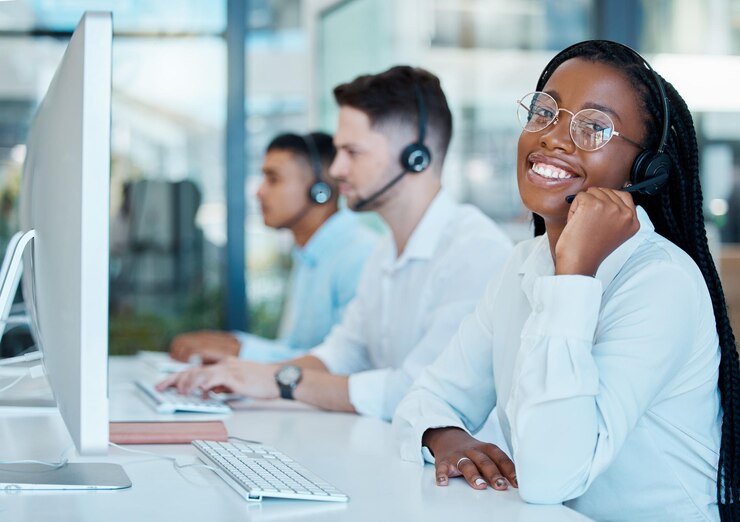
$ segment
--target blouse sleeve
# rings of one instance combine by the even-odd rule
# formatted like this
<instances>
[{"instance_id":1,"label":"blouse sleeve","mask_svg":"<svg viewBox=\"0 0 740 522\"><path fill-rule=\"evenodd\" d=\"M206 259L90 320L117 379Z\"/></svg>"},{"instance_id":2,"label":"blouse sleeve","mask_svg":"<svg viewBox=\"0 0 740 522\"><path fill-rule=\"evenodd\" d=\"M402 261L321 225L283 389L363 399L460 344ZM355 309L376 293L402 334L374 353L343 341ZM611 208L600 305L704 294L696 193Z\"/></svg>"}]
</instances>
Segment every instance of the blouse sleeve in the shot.
<instances>
[{"instance_id":1,"label":"blouse sleeve","mask_svg":"<svg viewBox=\"0 0 740 522\"><path fill-rule=\"evenodd\" d=\"M406 460L423 462L421 438L427 429L442 427L459 427L469 432L475 432L483 425L496 402L495 386L493 380L491 349L490 310L490 294L494 293L496 284L492 282L487 289L485 297L477 304L474 311L463 320L451 342L434 362L422 371L411 390L400 403L393 419L394 431L400 443L401 456Z\"/></svg>"},{"instance_id":2,"label":"blouse sleeve","mask_svg":"<svg viewBox=\"0 0 740 522\"><path fill-rule=\"evenodd\" d=\"M693 323L699 311L700 294L696 281L681 267L666 261L651 263L635 271L607 298L602 298L602 284L598 279L582 276L541 276L534 282L533 309L523 328L520 347L514 367L511 396L505 410L511 426L512 449L522 499L537 503L557 503L582 495L598 475L612 463L639 420L687 359L693 340Z\"/></svg>"}]
</instances>

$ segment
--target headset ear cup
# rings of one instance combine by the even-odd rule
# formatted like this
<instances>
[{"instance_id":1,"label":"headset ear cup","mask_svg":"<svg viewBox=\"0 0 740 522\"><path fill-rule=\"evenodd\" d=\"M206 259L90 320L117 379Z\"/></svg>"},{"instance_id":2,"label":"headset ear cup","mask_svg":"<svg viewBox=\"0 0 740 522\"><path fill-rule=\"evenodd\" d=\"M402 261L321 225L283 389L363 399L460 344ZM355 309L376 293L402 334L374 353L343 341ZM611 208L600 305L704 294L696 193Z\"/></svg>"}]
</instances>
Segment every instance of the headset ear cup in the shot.
<instances>
[{"instance_id":1,"label":"headset ear cup","mask_svg":"<svg viewBox=\"0 0 740 522\"><path fill-rule=\"evenodd\" d=\"M431 162L431 154L429 150L425 145L418 143L412 143L404 148L401 154L401 164L406 171L413 173L419 173L427 169Z\"/></svg>"},{"instance_id":2,"label":"headset ear cup","mask_svg":"<svg viewBox=\"0 0 740 522\"><path fill-rule=\"evenodd\" d=\"M671 161L668 154L646 150L643 150L635 159L631 170L630 179L632 186L654 180L654 183L648 184L636 192L647 195L654 195L660 192L667 183L671 169Z\"/></svg>"},{"instance_id":3,"label":"headset ear cup","mask_svg":"<svg viewBox=\"0 0 740 522\"><path fill-rule=\"evenodd\" d=\"M328 202L331 198L332 194L332 190L330 185L323 181L317 181L310 186L309 193L309 197L310 201L318 205L322 205Z\"/></svg>"},{"instance_id":4,"label":"headset ear cup","mask_svg":"<svg viewBox=\"0 0 740 522\"><path fill-rule=\"evenodd\" d=\"M650 150L642 150L636 157L632 165L630 176L630 183L634 185L638 184L645 180L645 174L646 170L645 167L650 160L653 154Z\"/></svg>"}]
</instances>

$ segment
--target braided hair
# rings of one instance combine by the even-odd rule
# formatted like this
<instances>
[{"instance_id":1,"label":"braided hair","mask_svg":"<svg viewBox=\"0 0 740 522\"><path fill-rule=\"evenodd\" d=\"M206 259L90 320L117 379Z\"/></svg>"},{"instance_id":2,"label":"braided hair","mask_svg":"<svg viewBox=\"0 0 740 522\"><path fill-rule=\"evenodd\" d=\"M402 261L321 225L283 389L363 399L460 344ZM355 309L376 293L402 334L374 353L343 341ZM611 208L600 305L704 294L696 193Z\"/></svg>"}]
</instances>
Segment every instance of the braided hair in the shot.
<instances>
[{"instance_id":1,"label":"braided hair","mask_svg":"<svg viewBox=\"0 0 740 522\"><path fill-rule=\"evenodd\" d=\"M722 434L718 468L717 493L721 521L740 521L740 419L735 418L740 414L740 369L734 336L729 322L725 300L719 276L710 254L705 231L696 136L692 118L685 102L671 84L646 67L637 53L618 43L606 41L586 41L568 48L555 57L543 72L537 86L539 92L555 70L568 59L577 58L610 65L621 71L639 93L648 136L647 147L652 150L658 149L663 115L662 101L656 81L662 82L669 103L670 127L664 150L670 157L672 169L667 185L660 194L653 196L633 194L635 202L646 210L657 232L684 250L697 264L707 285L712 301L721 354L718 384L723 412ZM545 223L541 216L534 214L535 236L545 234Z\"/></svg>"}]
</instances>

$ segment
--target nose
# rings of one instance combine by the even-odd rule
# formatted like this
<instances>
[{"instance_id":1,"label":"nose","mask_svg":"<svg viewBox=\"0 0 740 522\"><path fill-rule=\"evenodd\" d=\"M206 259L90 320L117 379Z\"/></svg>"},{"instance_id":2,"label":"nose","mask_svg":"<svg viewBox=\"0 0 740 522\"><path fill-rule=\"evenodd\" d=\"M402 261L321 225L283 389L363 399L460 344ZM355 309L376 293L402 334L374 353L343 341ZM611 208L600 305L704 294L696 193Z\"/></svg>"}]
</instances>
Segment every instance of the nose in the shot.
<instances>
[{"instance_id":1,"label":"nose","mask_svg":"<svg viewBox=\"0 0 740 522\"><path fill-rule=\"evenodd\" d=\"M552 123L541 132L541 145L551 150L561 150L568 153L575 151L575 145L570 133L570 126L573 115L570 111L560 108L557 115ZM563 111L567 115L560 115Z\"/></svg>"},{"instance_id":2,"label":"nose","mask_svg":"<svg viewBox=\"0 0 740 522\"><path fill-rule=\"evenodd\" d=\"M258 187L257 191L256 192L256 196L258 200L262 201L264 197L265 186L266 184L263 180Z\"/></svg>"},{"instance_id":3,"label":"nose","mask_svg":"<svg viewBox=\"0 0 740 522\"><path fill-rule=\"evenodd\" d=\"M346 152L340 149L336 153L334 159L330 165L328 171L329 176L334 179L339 180L343 179L346 168Z\"/></svg>"}]
</instances>

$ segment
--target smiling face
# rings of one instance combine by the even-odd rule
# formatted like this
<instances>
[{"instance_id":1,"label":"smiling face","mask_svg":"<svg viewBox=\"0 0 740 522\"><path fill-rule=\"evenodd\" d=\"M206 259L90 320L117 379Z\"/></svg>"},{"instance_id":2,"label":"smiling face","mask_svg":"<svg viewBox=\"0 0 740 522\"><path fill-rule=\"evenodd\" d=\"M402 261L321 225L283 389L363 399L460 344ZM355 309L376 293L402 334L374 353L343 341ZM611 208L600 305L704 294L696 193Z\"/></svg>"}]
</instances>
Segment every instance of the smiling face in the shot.
<instances>
[{"instance_id":1,"label":"smiling face","mask_svg":"<svg viewBox=\"0 0 740 522\"><path fill-rule=\"evenodd\" d=\"M525 206L530 210L542 216L546 222L566 223L569 207L564 198L591 187L622 188L627 184L632 163L641 149L625 140L615 136L603 147L595 151L585 151L576 147L569 133L571 117L567 112L561 111L557 122L538 132L522 132L518 144L517 176L520 195ZM554 98L558 106L574 113L587 108L596 108L610 115L618 132L638 142L645 143L644 112L641 108L638 93L624 74L612 66L575 57L561 64L548 80L543 90Z\"/></svg>"}]
</instances>

